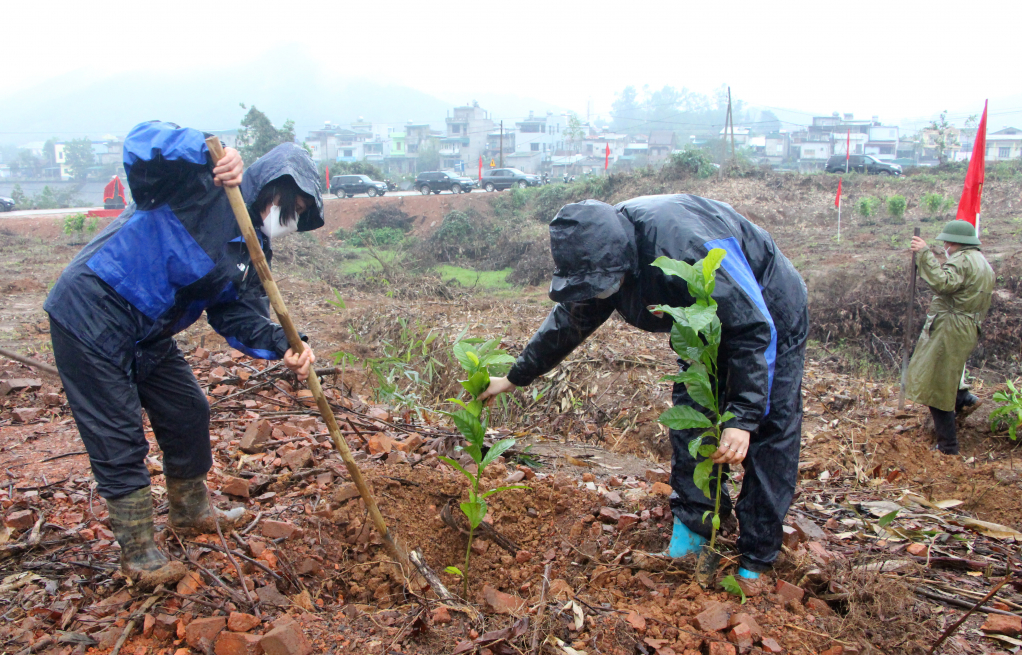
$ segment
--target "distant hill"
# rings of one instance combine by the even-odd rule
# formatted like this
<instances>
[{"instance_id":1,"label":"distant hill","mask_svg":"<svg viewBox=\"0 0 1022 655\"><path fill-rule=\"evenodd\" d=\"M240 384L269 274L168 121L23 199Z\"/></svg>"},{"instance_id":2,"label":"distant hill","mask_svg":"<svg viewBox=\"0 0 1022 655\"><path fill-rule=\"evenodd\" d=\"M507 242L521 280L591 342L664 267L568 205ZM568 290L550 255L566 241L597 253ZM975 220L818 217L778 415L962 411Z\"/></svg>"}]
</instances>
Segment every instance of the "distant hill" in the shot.
<instances>
[{"instance_id":1,"label":"distant hill","mask_svg":"<svg viewBox=\"0 0 1022 655\"><path fill-rule=\"evenodd\" d=\"M412 88L373 81L368 70L357 70L358 76L346 77L332 73L299 50L286 48L238 67L201 74L192 73L126 72L107 77L76 72L50 79L0 102L0 142L15 143L43 140L51 136L66 138L87 135L96 139L107 134L122 135L139 122L156 118L206 130L228 130L237 128L244 113L238 103L259 107L278 127L285 119L294 119L299 139L328 120L340 125L364 116L366 120L385 123L428 122L441 129L452 104Z\"/></svg>"}]
</instances>

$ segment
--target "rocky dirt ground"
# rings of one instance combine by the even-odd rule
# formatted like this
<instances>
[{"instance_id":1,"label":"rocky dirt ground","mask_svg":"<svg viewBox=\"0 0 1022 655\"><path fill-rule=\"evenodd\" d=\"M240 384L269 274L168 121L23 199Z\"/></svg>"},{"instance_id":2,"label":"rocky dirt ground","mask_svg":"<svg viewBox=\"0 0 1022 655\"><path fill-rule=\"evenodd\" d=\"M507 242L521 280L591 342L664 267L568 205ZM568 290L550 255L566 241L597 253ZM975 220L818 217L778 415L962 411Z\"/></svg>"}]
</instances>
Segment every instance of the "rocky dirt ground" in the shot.
<instances>
[{"instance_id":1,"label":"rocky dirt ground","mask_svg":"<svg viewBox=\"0 0 1022 655\"><path fill-rule=\"evenodd\" d=\"M693 563L659 558L671 531L665 483L670 454L656 417L669 403L669 388L658 380L675 366L665 341L612 320L543 381L494 410L495 438L514 435L520 443L487 476L491 485L517 480L530 488L491 497L490 531L473 546L468 598L442 598L414 571L396 566L387 555L304 387L268 363L240 356L200 322L179 339L212 404L213 499L221 508L244 507L245 515L230 533L185 539L161 529L161 544L191 567L189 578L157 594L132 588L116 569L117 550L59 383L26 366L0 359L0 616L0 637L7 652L68 655L72 653L304 655L310 652L397 653L583 653L684 655L762 652L811 653L921 653L1016 567L1022 520L1014 442L986 428L992 393L1004 379L986 375L975 389L987 404L962 427L963 456L946 458L930 450L924 410L897 407L897 386L886 379L860 377L840 348L822 339L811 349L804 386L806 412L798 494L787 519L784 550L774 572L745 590L748 598L698 588L692 577ZM462 565L466 540L448 507L466 496L463 480L435 456L457 453L455 432L434 413L456 390L448 344L466 326L474 336L499 336L512 354L521 349L550 306L541 289L526 289L514 300L457 294L451 298L342 289L347 308L335 308L331 288L292 266L277 270L290 310L317 350L326 391L390 529L407 549L418 549L452 594L461 595L460 581L443 569ZM41 300L77 247L16 234L0 235L0 345L52 363ZM944 653L1016 652L1022 644L1022 584L1009 580L940 647ZM157 524L165 525L166 506L159 446L149 432ZM419 372L421 384L408 384L410 370ZM348 353L332 366L329 353ZM722 576L735 566L725 558Z\"/></svg>"}]
</instances>

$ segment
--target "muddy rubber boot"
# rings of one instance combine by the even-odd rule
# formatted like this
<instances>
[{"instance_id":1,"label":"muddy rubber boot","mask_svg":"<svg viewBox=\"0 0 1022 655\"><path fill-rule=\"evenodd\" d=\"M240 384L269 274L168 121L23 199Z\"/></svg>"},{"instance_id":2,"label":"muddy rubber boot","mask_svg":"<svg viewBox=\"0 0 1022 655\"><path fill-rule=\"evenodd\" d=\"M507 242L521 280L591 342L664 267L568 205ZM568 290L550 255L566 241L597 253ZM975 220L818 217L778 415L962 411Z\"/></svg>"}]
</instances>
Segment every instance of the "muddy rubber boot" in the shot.
<instances>
[{"instance_id":1,"label":"muddy rubber boot","mask_svg":"<svg viewBox=\"0 0 1022 655\"><path fill-rule=\"evenodd\" d=\"M933 419L936 436L936 448L942 453L950 455L955 455L959 454L959 448L956 431L955 413L951 411L945 411L930 407L931 415Z\"/></svg>"},{"instance_id":2,"label":"muddy rubber boot","mask_svg":"<svg viewBox=\"0 0 1022 655\"><path fill-rule=\"evenodd\" d=\"M967 389L960 389L957 394L955 410L957 421L961 423L972 413L982 405L983 401L973 394Z\"/></svg>"},{"instance_id":3,"label":"muddy rubber boot","mask_svg":"<svg viewBox=\"0 0 1022 655\"><path fill-rule=\"evenodd\" d=\"M676 517L674 517L671 539L667 553L671 558L679 558L690 554L699 553L701 548L708 540L704 537L695 533L688 528Z\"/></svg>"},{"instance_id":4,"label":"muddy rubber boot","mask_svg":"<svg viewBox=\"0 0 1022 655\"><path fill-rule=\"evenodd\" d=\"M169 524L175 531L191 534L211 534L217 532L217 520L211 512L206 483L206 474L194 478L184 479L166 477L169 505ZM218 512L221 531L228 532L235 526L222 512Z\"/></svg>"},{"instance_id":5,"label":"muddy rubber boot","mask_svg":"<svg viewBox=\"0 0 1022 655\"><path fill-rule=\"evenodd\" d=\"M171 562L160 552L155 543L151 488L148 486L119 498L107 500L110 524L121 550L121 568L124 574L142 588L152 588L159 584L169 584L177 582L188 572L183 563L175 561Z\"/></svg>"}]
</instances>

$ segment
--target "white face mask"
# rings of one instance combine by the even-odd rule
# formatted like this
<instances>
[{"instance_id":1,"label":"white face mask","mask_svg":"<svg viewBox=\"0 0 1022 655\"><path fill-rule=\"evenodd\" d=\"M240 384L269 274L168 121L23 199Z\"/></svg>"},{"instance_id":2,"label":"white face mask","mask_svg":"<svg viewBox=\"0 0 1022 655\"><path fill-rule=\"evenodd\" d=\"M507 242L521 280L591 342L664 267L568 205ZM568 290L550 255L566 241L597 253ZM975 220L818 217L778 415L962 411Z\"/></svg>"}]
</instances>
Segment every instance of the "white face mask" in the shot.
<instances>
[{"instance_id":1,"label":"white face mask","mask_svg":"<svg viewBox=\"0 0 1022 655\"><path fill-rule=\"evenodd\" d=\"M281 210L278 205L271 205L268 215L263 221L261 230L270 240L282 237L297 231L297 216L295 216L284 225L280 225L280 216Z\"/></svg>"},{"instance_id":2,"label":"white face mask","mask_svg":"<svg viewBox=\"0 0 1022 655\"><path fill-rule=\"evenodd\" d=\"M624 277L623 273L620 278L610 287L606 290L596 296L599 299L607 299L615 293L621 288Z\"/></svg>"},{"instance_id":3,"label":"white face mask","mask_svg":"<svg viewBox=\"0 0 1022 655\"><path fill-rule=\"evenodd\" d=\"M944 250L946 256L949 260L953 253L951 253L948 247L945 247Z\"/></svg>"}]
</instances>

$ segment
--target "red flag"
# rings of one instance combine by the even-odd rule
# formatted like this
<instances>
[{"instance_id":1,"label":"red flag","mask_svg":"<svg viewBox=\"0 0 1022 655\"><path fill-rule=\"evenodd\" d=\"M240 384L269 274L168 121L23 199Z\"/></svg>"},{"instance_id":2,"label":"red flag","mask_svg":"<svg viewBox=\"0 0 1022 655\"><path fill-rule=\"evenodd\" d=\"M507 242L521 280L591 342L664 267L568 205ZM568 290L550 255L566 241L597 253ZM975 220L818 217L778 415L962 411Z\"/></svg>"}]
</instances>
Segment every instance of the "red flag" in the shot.
<instances>
[{"instance_id":1,"label":"red flag","mask_svg":"<svg viewBox=\"0 0 1022 655\"><path fill-rule=\"evenodd\" d=\"M840 206L840 201L842 186L842 178L839 177L839 182L837 190L837 193L834 204L836 208Z\"/></svg>"},{"instance_id":2,"label":"red flag","mask_svg":"<svg viewBox=\"0 0 1022 655\"><path fill-rule=\"evenodd\" d=\"M326 188L328 193L329 193L330 183L330 176L329 167L327 166L325 167L326 173Z\"/></svg>"},{"instance_id":3,"label":"red flag","mask_svg":"<svg viewBox=\"0 0 1022 655\"><path fill-rule=\"evenodd\" d=\"M605 171L609 168L609 164L610 150L609 143L608 141L606 145L605 158Z\"/></svg>"},{"instance_id":4,"label":"red flag","mask_svg":"<svg viewBox=\"0 0 1022 655\"><path fill-rule=\"evenodd\" d=\"M981 207L981 197L985 174L986 127L987 117L987 101L985 101L984 110L977 131L961 198L957 210L956 219L966 221L975 226L979 234L979 219Z\"/></svg>"},{"instance_id":5,"label":"red flag","mask_svg":"<svg viewBox=\"0 0 1022 655\"><path fill-rule=\"evenodd\" d=\"M482 176L483 160L481 155L479 158L479 168L478 173L480 184L482 181Z\"/></svg>"}]
</instances>

